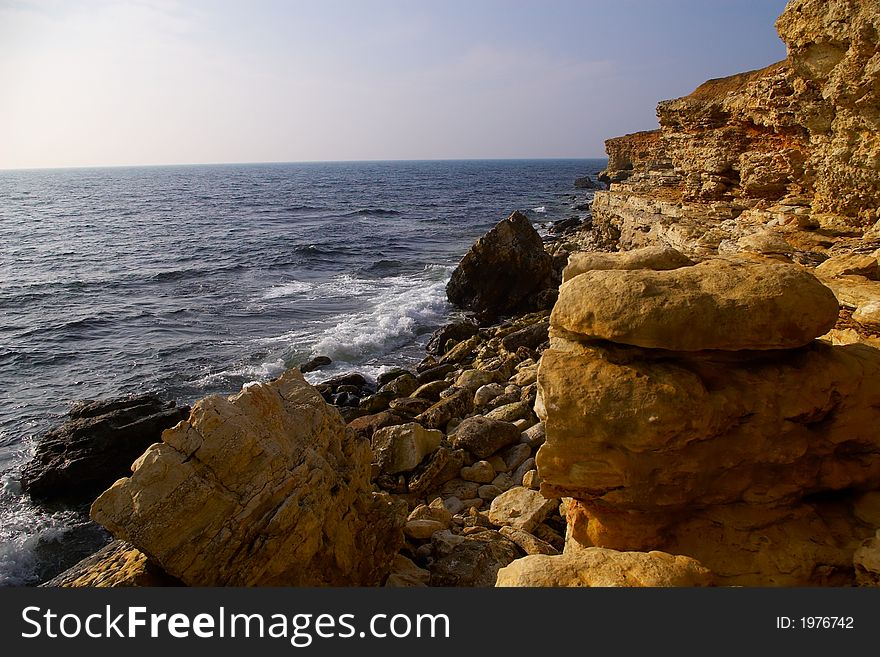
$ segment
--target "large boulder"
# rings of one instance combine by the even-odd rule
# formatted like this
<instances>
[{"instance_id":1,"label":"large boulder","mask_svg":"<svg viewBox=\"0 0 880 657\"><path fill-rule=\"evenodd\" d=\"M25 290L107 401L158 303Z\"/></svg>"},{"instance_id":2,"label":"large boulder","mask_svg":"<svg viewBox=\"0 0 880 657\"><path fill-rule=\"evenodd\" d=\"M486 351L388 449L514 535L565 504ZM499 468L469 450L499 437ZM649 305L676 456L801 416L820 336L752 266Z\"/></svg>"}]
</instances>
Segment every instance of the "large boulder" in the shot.
<instances>
[{"instance_id":1,"label":"large boulder","mask_svg":"<svg viewBox=\"0 0 880 657\"><path fill-rule=\"evenodd\" d=\"M832 328L837 320L839 307L834 293L807 271L799 266L773 262L731 261L714 258L695 265L669 270L592 270L576 276L561 286L559 299L551 314L551 325L583 336L637 346L682 351L710 350L785 349L803 346Z\"/></svg>"},{"instance_id":2,"label":"large boulder","mask_svg":"<svg viewBox=\"0 0 880 657\"><path fill-rule=\"evenodd\" d=\"M555 286L552 256L545 251L542 240L526 216L519 212L515 212L503 220L474 244L454 271L446 288L448 300L461 308L473 311L484 321L489 321L503 315L528 312L539 309L541 292Z\"/></svg>"},{"instance_id":3,"label":"large boulder","mask_svg":"<svg viewBox=\"0 0 880 657\"><path fill-rule=\"evenodd\" d=\"M369 442L357 439L345 426L341 417L297 371L291 370L272 382L250 384L233 397L210 396L195 404L189 420L166 432L161 443L153 445L134 463L132 477L118 481L92 504L91 518L154 559L165 571L189 585L218 586L289 585L380 585L403 541L402 528L405 510L384 495L370 492L371 453Z\"/></svg>"},{"instance_id":4,"label":"large boulder","mask_svg":"<svg viewBox=\"0 0 880 657\"><path fill-rule=\"evenodd\" d=\"M80 402L71 409L64 423L45 434L38 440L33 458L23 469L21 475L22 488L34 498L43 501L57 500L88 501L119 478L127 475L134 460L150 445L160 440L163 430L172 427L189 415L189 406L176 406L175 401L164 401L156 395L148 393L109 400Z\"/></svg>"},{"instance_id":5,"label":"large boulder","mask_svg":"<svg viewBox=\"0 0 880 657\"><path fill-rule=\"evenodd\" d=\"M712 573L693 558L677 556L658 551L644 552L622 552L596 547L569 551L557 556L532 555L516 560L498 571L496 586L501 587L689 587L708 586L713 583Z\"/></svg>"},{"instance_id":6,"label":"large boulder","mask_svg":"<svg viewBox=\"0 0 880 657\"><path fill-rule=\"evenodd\" d=\"M663 270L670 270L694 264L689 258L672 247L664 246L649 246L644 248L621 252L579 252L571 254L562 275L563 283L584 272L595 270L635 270L640 269Z\"/></svg>"}]
</instances>

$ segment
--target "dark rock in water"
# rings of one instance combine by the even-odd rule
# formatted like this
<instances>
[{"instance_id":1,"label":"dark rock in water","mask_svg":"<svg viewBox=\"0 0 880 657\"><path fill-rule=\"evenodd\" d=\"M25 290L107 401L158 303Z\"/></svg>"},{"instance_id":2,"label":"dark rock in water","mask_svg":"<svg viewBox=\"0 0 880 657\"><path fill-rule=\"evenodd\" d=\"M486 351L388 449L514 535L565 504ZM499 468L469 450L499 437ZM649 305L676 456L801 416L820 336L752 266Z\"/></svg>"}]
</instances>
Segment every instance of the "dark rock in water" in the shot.
<instances>
[{"instance_id":1,"label":"dark rock in water","mask_svg":"<svg viewBox=\"0 0 880 657\"><path fill-rule=\"evenodd\" d=\"M341 392L333 395L332 400L333 405L344 407L359 407L361 400L359 396L350 392Z\"/></svg>"},{"instance_id":2,"label":"dark rock in water","mask_svg":"<svg viewBox=\"0 0 880 657\"><path fill-rule=\"evenodd\" d=\"M457 343L467 339L478 333L479 327L474 322L468 321L460 321L451 323L439 328L432 334L426 347L427 353L438 356L445 354L448 351L447 346L450 339L453 343Z\"/></svg>"},{"instance_id":3,"label":"dark rock in water","mask_svg":"<svg viewBox=\"0 0 880 657\"><path fill-rule=\"evenodd\" d=\"M533 350L549 339L549 320L545 320L505 336L502 340L502 345L510 352L516 352L521 346Z\"/></svg>"},{"instance_id":4,"label":"dark rock in water","mask_svg":"<svg viewBox=\"0 0 880 657\"><path fill-rule=\"evenodd\" d=\"M399 377L406 374L412 374L409 370L398 367L394 367L387 371L382 373L377 376L377 387L380 389L388 383L392 382Z\"/></svg>"},{"instance_id":5,"label":"dark rock in water","mask_svg":"<svg viewBox=\"0 0 880 657\"><path fill-rule=\"evenodd\" d=\"M337 376L322 382L318 385L327 385L335 391L340 386L347 385L354 386L360 389L369 387L369 383L365 377L359 373L353 372L348 372Z\"/></svg>"},{"instance_id":6,"label":"dark rock in water","mask_svg":"<svg viewBox=\"0 0 880 657\"><path fill-rule=\"evenodd\" d=\"M38 440L34 458L23 469L21 475L22 488L35 499L42 501L83 501L94 497L118 479L129 475L131 465L149 445L161 441L162 432L189 416L189 406L178 406L172 401L166 402L154 394L143 394L104 401L82 401L71 409L62 425L51 430Z\"/></svg>"},{"instance_id":7,"label":"dark rock in water","mask_svg":"<svg viewBox=\"0 0 880 657\"><path fill-rule=\"evenodd\" d=\"M535 308L530 305L530 298L544 289L555 286L551 256L544 250L543 241L528 219L519 212L515 212L503 220L474 244L455 269L446 288L448 300L458 306L476 312L481 322L489 322L502 315L531 312Z\"/></svg>"},{"instance_id":8,"label":"dark rock in water","mask_svg":"<svg viewBox=\"0 0 880 657\"><path fill-rule=\"evenodd\" d=\"M592 206L592 203L583 203L574 206L574 210L583 211L590 211Z\"/></svg>"},{"instance_id":9,"label":"dark rock in water","mask_svg":"<svg viewBox=\"0 0 880 657\"><path fill-rule=\"evenodd\" d=\"M583 176L575 179L574 184L575 187L581 189L597 190L602 189L601 185L595 181L589 176Z\"/></svg>"},{"instance_id":10,"label":"dark rock in water","mask_svg":"<svg viewBox=\"0 0 880 657\"><path fill-rule=\"evenodd\" d=\"M566 219L560 220L552 223L548 230L551 234L561 234L578 227L581 223L581 219L575 215Z\"/></svg>"},{"instance_id":11,"label":"dark rock in water","mask_svg":"<svg viewBox=\"0 0 880 657\"><path fill-rule=\"evenodd\" d=\"M390 401L399 396L392 391L381 391L363 398L360 402L360 408L368 413L377 413L388 408Z\"/></svg>"},{"instance_id":12,"label":"dark rock in water","mask_svg":"<svg viewBox=\"0 0 880 657\"><path fill-rule=\"evenodd\" d=\"M318 370L332 363L332 361L329 357L323 356L319 356L314 358L306 363L300 365L299 369L301 373L306 373Z\"/></svg>"}]
</instances>

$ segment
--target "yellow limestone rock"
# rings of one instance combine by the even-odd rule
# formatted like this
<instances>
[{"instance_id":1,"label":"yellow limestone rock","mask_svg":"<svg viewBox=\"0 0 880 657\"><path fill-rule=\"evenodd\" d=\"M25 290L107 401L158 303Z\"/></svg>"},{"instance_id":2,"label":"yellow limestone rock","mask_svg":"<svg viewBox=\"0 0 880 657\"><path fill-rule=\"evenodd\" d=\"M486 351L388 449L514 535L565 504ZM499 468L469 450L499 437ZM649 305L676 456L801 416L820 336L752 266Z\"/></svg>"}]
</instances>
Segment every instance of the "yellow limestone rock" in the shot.
<instances>
[{"instance_id":1,"label":"yellow limestone rock","mask_svg":"<svg viewBox=\"0 0 880 657\"><path fill-rule=\"evenodd\" d=\"M709 350L783 349L803 346L832 328L838 317L838 305L834 294L811 274L800 266L773 262L741 262L713 258L693 266L663 271L645 270L594 270L576 276L561 286L558 300L551 314L551 327L588 337L637 346L682 351Z\"/></svg>"},{"instance_id":2,"label":"yellow limestone rock","mask_svg":"<svg viewBox=\"0 0 880 657\"><path fill-rule=\"evenodd\" d=\"M270 383L252 383L232 397L210 396L195 404L189 419L164 433L162 443L154 444L134 463L132 477L119 480L92 504L91 517L156 560L165 571L190 585L373 585L382 583L403 540L404 509L370 490L370 445L346 429L342 418L297 371L291 370Z\"/></svg>"},{"instance_id":3,"label":"yellow limestone rock","mask_svg":"<svg viewBox=\"0 0 880 657\"><path fill-rule=\"evenodd\" d=\"M609 549L593 547L568 551L558 556L532 555L516 560L498 571L496 587L689 587L708 586L714 583L711 572L694 559L684 556L676 556L659 551L641 552L621 552Z\"/></svg>"}]
</instances>

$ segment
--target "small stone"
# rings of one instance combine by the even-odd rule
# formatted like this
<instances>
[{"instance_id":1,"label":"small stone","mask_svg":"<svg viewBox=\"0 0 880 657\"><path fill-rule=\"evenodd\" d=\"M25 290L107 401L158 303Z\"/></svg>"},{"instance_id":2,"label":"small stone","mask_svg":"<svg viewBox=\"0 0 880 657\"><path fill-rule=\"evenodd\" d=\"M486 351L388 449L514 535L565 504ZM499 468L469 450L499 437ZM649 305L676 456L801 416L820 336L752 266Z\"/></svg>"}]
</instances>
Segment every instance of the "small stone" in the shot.
<instances>
[{"instance_id":1,"label":"small stone","mask_svg":"<svg viewBox=\"0 0 880 657\"><path fill-rule=\"evenodd\" d=\"M537 372L538 366L534 364L534 366L520 370L511 380L512 383L521 387L525 387L535 383L537 379Z\"/></svg>"},{"instance_id":2,"label":"small stone","mask_svg":"<svg viewBox=\"0 0 880 657\"><path fill-rule=\"evenodd\" d=\"M522 443L517 443L504 450L500 455L505 460L505 473L514 470L525 461L531 457L532 451L530 446Z\"/></svg>"},{"instance_id":3,"label":"small stone","mask_svg":"<svg viewBox=\"0 0 880 657\"><path fill-rule=\"evenodd\" d=\"M539 492L523 487L514 487L494 498L489 513L489 517L492 523L499 526L509 525L529 532L537 525L544 521L552 512L557 504L556 500L544 498Z\"/></svg>"},{"instance_id":4,"label":"small stone","mask_svg":"<svg viewBox=\"0 0 880 657\"><path fill-rule=\"evenodd\" d=\"M428 399L436 403L440 398L441 393L449 387L449 384L444 380L440 379L421 385L412 393L411 397Z\"/></svg>"},{"instance_id":5,"label":"small stone","mask_svg":"<svg viewBox=\"0 0 880 657\"><path fill-rule=\"evenodd\" d=\"M486 418L510 423L518 419L524 419L532 415L532 409L526 404L520 401L516 401L499 407L492 410L485 415ZM520 395L517 392L517 397Z\"/></svg>"},{"instance_id":6,"label":"small stone","mask_svg":"<svg viewBox=\"0 0 880 657\"><path fill-rule=\"evenodd\" d=\"M481 526L471 526L463 528L462 532L463 536L468 536L484 532L492 531L489 528Z\"/></svg>"},{"instance_id":7,"label":"small stone","mask_svg":"<svg viewBox=\"0 0 880 657\"><path fill-rule=\"evenodd\" d=\"M537 554L555 555L560 554L558 550L550 544L542 540L523 530L508 526L500 527L499 533L515 543L528 555Z\"/></svg>"},{"instance_id":8,"label":"small stone","mask_svg":"<svg viewBox=\"0 0 880 657\"><path fill-rule=\"evenodd\" d=\"M458 497L464 503L470 499L478 497L479 483L465 481L461 479L454 479L443 484L440 492L443 497Z\"/></svg>"},{"instance_id":9,"label":"small stone","mask_svg":"<svg viewBox=\"0 0 880 657\"><path fill-rule=\"evenodd\" d=\"M475 497L476 498L464 499L463 498L462 503L465 509L479 509L486 503L481 498Z\"/></svg>"},{"instance_id":10,"label":"small stone","mask_svg":"<svg viewBox=\"0 0 880 657\"><path fill-rule=\"evenodd\" d=\"M446 528L442 523L435 520L427 519L420 519L407 521L404 527L404 532L407 537L419 540L429 539L435 532L444 530Z\"/></svg>"},{"instance_id":11,"label":"small stone","mask_svg":"<svg viewBox=\"0 0 880 657\"><path fill-rule=\"evenodd\" d=\"M518 442L521 432L511 423L480 416L475 416L463 420L457 429L453 441L453 447L466 449L481 458L487 458L503 447Z\"/></svg>"},{"instance_id":12,"label":"small stone","mask_svg":"<svg viewBox=\"0 0 880 657\"><path fill-rule=\"evenodd\" d=\"M525 473L522 480L522 485L527 488L534 490L538 490L540 487L541 480L538 472L535 468Z\"/></svg>"},{"instance_id":13,"label":"small stone","mask_svg":"<svg viewBox=\"0 0 880 657\"><path fill-rule=\"evenodd\" d=\"M507 490L513 485L513 481L511 475L507 473L502 472L497 475L490 483L503 491Z\"/></svg>"},{"instance_id":14,"label":"small stone","mask_svg":"<svg viewBox=\"0 0 880 657\"><path fill-rule=\"evenodd\" d=\"M358 405L360 409L370 414L374 414L387 409L391 400L395 399L398 395L390 391L384 391L362 398Z\"/></svg>"},{"instance_id":15,"label":"small stone","mask_svg":"<svg viewBox=\"0 0 880 657\"><path fill-rule=\"evenodd\" d=\"M318 370L332 363L332 361L329 357L323 356L318 356L305 363L301 364L299 367L300 373L307 373Z\"/></svg>"},{"instance_id":16,"label":"small stone","mask_svg":"<svg viewBox=\"0 0 880 657\"><path fill-rule=\"evenodd\" d=\"M504 472L506 467L504 460L501 456L497 455L492 455L487 461L492 465L496 472Z\"/></svg>"},{"instance_id":17,"label":"small stone","mask_svg":"<svg viewBox=\"0 0 880 657\"><path fill-rule=\"evenodd\" d=\"M388 474L412 471L422 460L426 456L438 448L443 437L442 431L429 430L416 423L409 423L379 429L374 434L371 442L375 458L382 471Z\"/></svg>"},{"instance_id":18,"label":"small stone","mask_svg":"<svg viewBox=\"0 0 880 657\"><path fill-rule=\"evenodd\" d=\"M395 380L399 377L406 375L412 376L411 372L403 368L397 367L393 367L377 375L377 387L380 389L387 384Z\"/></svg>"},{"instance_id":19,"label":"small stone","mask_svg":"<svg viewBox=\"0 0 880 657\"><path fill-rule=\"evenodd\" d=\"M474 396L474 403L475 407L480 407L484 406L503 393L504 391L503 387L497 383L489 383L478 388Z\"/></svg>"},{"instance_id":20,"label":"small stone","mask_svg":"<svg viewBox=\"0 0 880 657\"><path fill-rule=\"evenodd\" d=\"M512 474L512 480L514 485L523 485L523 481L526 473L535 469L536 468L535 459L530 457L521 463Z\"/></svg>"},{"instance_id":21,"label":"small stone","mask_svg":"<svg viewBox=\"0 0 880 657\"><path fill-rule=\"evenodd\" d=\"M465 454L464 450L452 450L446 447L440 447L429 456L413 471L409 478L408 489L410 493L419 495L435 490L450 480L457 477L464 462Z\"/></svg>"},{"instance_id":22,"label":"small stone","mask_svg":"<svg viewBox=\"0 0 880 657\"><path fill-rule=\"evenodd\" d=\"M427 586L430 580L430 572L417 566L414 562L402 555L399 554L394 557L391 567L391 571L385 583L385 587L418 587Z\"/></svg>"},{"instance_id":23,"label":"small stone","mask_svg":"<svg viewBox=\"0 0 880 657\"><path fill-rule=\"evenodd\" d=\"M416 418L425 427L434 429L446 426L450 419L464 417L473 410L473 393L469 390L456 390L452 395L440 400Z\"/></svg>"},{"instance_id":24,"label":"small stone","mask_svg":"<svg viewBox=\"0 0 880 657\"><path fill-rule=\"evenodd\" d=\"M466 508L462 501L458 497L452 496L445 499L443 503L445 507L450 513L454 515L459 513Z\"/></svg>"},{"instance_id":25,"label":"small stone","mask_svg":"<svg viewBox=\"0 0 880 657\"><path fill-rule=\"evenodd\" d=\"M407 519L408 522L418 520L432 520L440 523L444 528L448 527L451 521L452 515L443 505L443 501L439 499L429 505L420 504L410 513Z\"/></svg>"},{"instance_id":26,"label":"small stone","mask_svg":"<svg viewBox=\"0 0 880 657\"><path fill-rule=\"evenodd\" d=\"M462 479L483 484L491 482L495 476L495 471L491 464L485 460L481 460L472 465L462 468L460 473Z\"/></svg>"},{"instance_id":27,"label":"small stone","mask_svg":"<svg viewBox=\"0 0 880 657\"><path fill-rule=\"evenodd\" d=\"M383 392L391 392L397 397L405 397L409 396L419 388L419 384L414 375L407 372L385 384L379 391L379 395Z\"/></svg>"},{"instance_id":28,"label":"small stone","mask_svg":"<svg viewBox=\"0 0 880 657\"><path fill-rule=\"evenodd\" d=\"M529 445L534 449L536 449L544 443L546 438L544 424L543 422L539 422L524 431L521 438L521 442Z\"/></svg>"},{"instance_id":29,"label":"small stone","mask_svg":"<svg viewBox=\"0 0 880 657\"><path fill-rule=\"evenodd\" d=\"M494 373L478 369L467 369L457 378L455 383L456 387L467 389L474 391L488 384L495 382L495 377Z\"/></svg>"},{"instance_id":30,"label":"small stone","mask_svg":"<svg viewBox=\"0 0 880 657\"><path fill-rule=\"evenodd\" d=\"M504 492L498 487L494 485L490 484L486 484L479 487L478 492L478 496L482 499L488 501L494 500L498 496Z\"/></svg>"},{"instance_id":31,"label":"small stone","mask_svg":"<svg viewBox=\"0 0 880 657\"><path fill-rule=\"evenodd\" d=\"M420 370L417 377L418 382L422 385L439 380L444 379L448 374L456 369L456 365L449 363L445 364L437 365L436 364L428 368Z\"/></svg>"},{"instance_id":32,"label":"small stone","mask_svg":"<svg viewBox=\"0 0 880 657\"><path fill-rule=\"evenodd\" d=\"M413 417L427 410L434 402L426 399L414 397L403 397L392 400L389 405L390 410L406 416Z\"/></svg>"}]
</instances>

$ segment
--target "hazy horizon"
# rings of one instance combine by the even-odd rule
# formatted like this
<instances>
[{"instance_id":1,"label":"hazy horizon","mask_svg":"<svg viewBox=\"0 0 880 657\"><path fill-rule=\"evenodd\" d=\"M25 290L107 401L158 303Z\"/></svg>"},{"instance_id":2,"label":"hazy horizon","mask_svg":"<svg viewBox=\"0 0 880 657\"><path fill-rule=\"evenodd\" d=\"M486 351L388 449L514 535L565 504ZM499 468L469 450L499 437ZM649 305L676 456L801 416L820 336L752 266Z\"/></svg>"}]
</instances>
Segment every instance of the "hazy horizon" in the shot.
<instances>
[{"instance_id":1,"label":"hazy horizon","mask_svg":"<svg viewBox=\"0 0 880 657\"><path fill-rule=\"evenodd\" d=\"M605 158L604 139L657 127L654 109L659 100L686 95L705 80L763 67L786 56L772 24L785 6L784 0L665 0L522 2L484 1L435 4L382 0L360 3L332 0L320 3L262 1L250 3L160 0L0 0L0 78L5 98L0 107L0 169L24 169L377 161Z\"/></svg>"}]
</instances>

